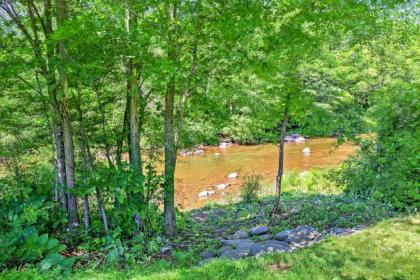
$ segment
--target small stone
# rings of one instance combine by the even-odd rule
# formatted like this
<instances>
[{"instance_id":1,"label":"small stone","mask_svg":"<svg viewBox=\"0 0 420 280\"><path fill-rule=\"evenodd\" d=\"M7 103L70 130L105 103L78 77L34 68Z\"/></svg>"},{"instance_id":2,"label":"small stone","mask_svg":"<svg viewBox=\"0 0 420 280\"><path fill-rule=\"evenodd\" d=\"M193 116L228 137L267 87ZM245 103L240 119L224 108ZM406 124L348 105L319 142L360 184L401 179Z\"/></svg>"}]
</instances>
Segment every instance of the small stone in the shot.
<instances>
[{"instance_id":1,"label":"small stone","mask_svg":"<svg viewBox=\"0 0 420 280\"><path fill-rule=\"evenodd\" d=\"M310 154L311 153L311 149L308 147L305 148L301 151L305 154Z\"/></svg>"},{"instance_id":2,"label":"small stone","mask_svg":"<svg viewBox=\"0 0 420 280\"><path fill-rule=\"evenodd\" d=\"M230 173L227 177L230 179L234 179L238 178L239 174L238 176L238 173L234 172L235 173Z\"/></svg>"},{"instance_id":3,"label":"small stone","mask_svg":"<svg viewBox=\"0 0 420 280\"><path fill-rule=\"evenodd\" d=\"M207 191L203 191L199 193L198 196L200 197L204 197L208 196L208 192Z\"/></svg>"},{"instance_id":4,"label":"small stone","mask_svg":"<svg viewBox=\"0 0 420 280\"><path fill-rule=\"evenodd\" d=\"M268 233L268 227L262 226L258 227L255 227L251 229L250 233L252 236L256 235L260 235Z\"/></svg>"},{"instance_id":5,"label":"small stone","mask_svg":"<svg viewBox=\"0 0 420 280\"><path fill-rule=\"evenodd\" d=\"M172 246L165 246L160 249L161 254L167 254L171 252L172 250Z\"/></svg>"},{"instance_id":6,"label":"small stone","mask_svg":"<svg viewBox=\"0 0 420 280\"><path fill-rule=\"evenodd\" d=\"M217 186L215 187L219 190L223 190L229 185L227 184L222 183L222 184L215 185Z\"/></svg>"}]
</instances>

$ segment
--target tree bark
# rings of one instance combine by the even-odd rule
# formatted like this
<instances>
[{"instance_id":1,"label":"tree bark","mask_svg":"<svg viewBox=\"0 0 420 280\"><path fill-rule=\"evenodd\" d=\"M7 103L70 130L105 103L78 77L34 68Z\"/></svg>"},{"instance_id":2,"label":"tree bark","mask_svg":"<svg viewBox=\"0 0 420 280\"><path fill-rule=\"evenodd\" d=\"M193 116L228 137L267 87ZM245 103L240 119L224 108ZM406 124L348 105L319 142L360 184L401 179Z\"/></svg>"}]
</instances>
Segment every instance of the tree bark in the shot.
<instances>
[{"instance_id":1,"label":"tree bark","mask_svg":"<svg viewBox=\"0 0 420 280\"><path fill-rule=\"evenodd\" d=\"M127 56L127 115L129 134L128 142L129 146L130 166L133 172L136 177L143 177L140 143L140 139L138 103L138 96L140 91L139 84L139 73L140 65L133 55ZM137 18L131 9L133 9L128 1L125 8L125 26L127 34L130 35L133 28L137 28ZM130 195L129 197L135 197L135 204L139 203L140 207L136 207L138 209L144 206L144 194L143 181L139 187L138 194L134 196ZM140 230L144 225L142 219L138 210L135 210L134 221L136 225L134 235L138 234Z\"/></svg>"},{"instance_id":2,"label":"tree bark","mask_svg":"<svg viewBox=\"0 0 420 280\"><path fill-rule=\"evenodd\" d=\"M89 202L88 195L85 195L84 198L83 203L84 201L84 225L86 230L89 230L90 228L90 221L89 219L90 215Z\"/></svg>"},{"instance_id":3,"label":"tree bark","mask_svg":"<svg viewBox=\"0 0 420 280\"><path fill-rule=\"evenodd\" d=\"M67 53L64 42L60 40L59 45L59 54L61 59L61 63L59 68L60 82L62 93L62 104L63 124L64 146L65 159L66 179L67 187L70 192L75 187L75 172L74 149L69 107L69 83L66 69L65 68L65 64L67 61ZM77 227L79 224L77 209L77 202L75 196L70 193L67 194L68 200L68 206L69 226L70 228ZM63 25L67 19L67 5L66 0L56 0L57 26L59 27Z\"/></svg>"},{"instance_id":4,"label":"tree bark","mask_svg":"<svg viewBox=\"0 0 420 280\"><path fill-rule=\"evenodd\" d=\"M166 235L173 236L176 232L176 222L174 196L174 176L176 164L176 150L175 143L174 120L174 103L176 90L175 81L175 73L173 73L167 85L167 90L165 96L165 128L164 139L165 143L164 150L165 155L164 172L164 226ZM176 31L174 22L176 19L176 8L175 3L171 1L168 8L168 23L169 27L168 32L168 40L169 46L168 53L168 57L172 63L176 64L177 60L177 57L174 38Z\"/></svg>"},{"instance_id":5,"label":"tree bark","mask_svg":"<svg viewBox=\"0 0 420 280\"><path fill-rule=\"evenodd\" d=\"M44 35L46 39L46 55L47 55L45 71L44 75L47 83L47 90L49 98L49 102L53 135L54 139L56 156L56 165L57 179L59 186L62 209L67 211L67 194L65 189L66 185L65 157L64 148L64 143L62 131L62 124L63 122L57 98L57 83L55 75L55 67L53 62L54 58L54 49L48 41L51 34L53 32L52 27L51 4L51 0L45 0L44 3L45 24Z\"/></svg>"},{"instance_id":6,"label":"tree bark","mask_svg":"<svg viewBox=\"0 0 420 280\"><path fill-rule=\"evenodd\" d=\"M286 134L286 130L288 122L289 117L288 112L288 104L286 104L285 112L284 113L279 135L279 150L278 165L278 169L276 178L275 185L276 194L273 208L271 214L272 218L274 214L278 212L281 194L281 188L284 165L284 142Z\"/></svg>"}]
</instances>

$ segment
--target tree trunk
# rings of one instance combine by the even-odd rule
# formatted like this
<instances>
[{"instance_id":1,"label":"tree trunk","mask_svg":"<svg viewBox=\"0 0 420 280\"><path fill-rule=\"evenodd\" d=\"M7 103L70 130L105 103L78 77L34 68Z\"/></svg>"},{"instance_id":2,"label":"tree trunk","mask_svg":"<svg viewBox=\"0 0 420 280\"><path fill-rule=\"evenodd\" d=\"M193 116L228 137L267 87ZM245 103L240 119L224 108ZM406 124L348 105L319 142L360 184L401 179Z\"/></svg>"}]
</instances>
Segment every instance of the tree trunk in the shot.
<instances>
[{"instance_id":1,"label":"tree trunk","mask_svg":"<svg viewBox=\"0 0 420 280\"><path fill-rule=\"evenodd\" d=\"M64 144L65 160L66 178L67 188L71 191L75 185L75 172L74 149L69 107L69 83L67 73L65 69L65 64L67 60L67 54L64 42L60 40L59 45L59 54L61 59L61 63L59 68L61 91L62 89L62 97L63 101L62 104L63 124ZM70 228L77 227L79 223L77 212L77 202L75 196L68 192L68 208L69 224ZM58 27L64 24L67 19L67 7L66 0L57 0L56 4L57 18L57 25Z\"/></svg>"},{"instance_id":2,"label":"tree trunk","mask_svg":"<svg viewBox=\"0 0 420 280\"><path fill-rule=\"evenodd\" d=\"M127 121L128 116L126 115L128 115L127 110L128 112L128 104L126 104L126 107L124 113L122 128L121 134L119 136L116 145L117 145L116 152L116 161L117 167L121 167L122 163L122 157L124 140L127 134L127 130L128 130L127 126L128 120Z\"/></svg>"},{"instance_id":3,"label":"tree trunk","mask_svg":"<svg viewBox=\"0 0 420 280\"><path fill-rule=\"evenodd\" d=\"M134 62L129 58L128 67L128 79L127 83L128 91L128 103L128 112L129 134L130 156L130 164L136 176L142 176L142 165L140 151L140 141L139 126L138 103L138 69Z\"/></svg>"},{"instance_id":4,"label":"tree trunk","mask_svg":"<svg viewBox=\"0 0 420 280\"><path fill-rule=\"evenodd\" d=\"M174 176L176 164L176 153L174 139L174 111L175 81L172 77L167 86L167 90L165 98L165 146L164 148L165 158L164 185L164 207L165 229L165 233L169 236L175 235L175 220L174 197Z\"/></svg>"},{"instance_id":5,"label":"tree trunk","mask_svg":"<svg viewBox=\"0 0 420 280\"><path fill-rule=\"evenodd\" d=\"M52 27L51 4L51 0L45 0L44 3L45 27L44 34L47 42L46 45L46 53L47 55L45 71L45 79L47 83L47 90L49 98L49 103L51 115L52 130L54 139L56 158L56 163L57 181L59 185L59 190L60 192L62 209L67 212L67 194L65 189L66 185L65 157L64 148L64 143L62 131L63 131L62 126L63 121L57 98L57 83L55 75L54 56L54 48L48 41L51 33L53 32Z\"/></svg>"},{"instance_id":6,"label":"tree trunk","mask_svg":"<svg viewBox=\"0 0 420 280\"><path fill-rule=\"evenodd\" d=\"M286 108L284 114L280 130L279 137L279 150L278 165L278 169L276 178L275 185L276 194L273 208L271 214L272 218L274 214L278 212L280 200L281 192L281 186L283 173L284 159L284 141L286 134L286 130L289 117L288 114L288 108L286 103Z\"/></svg>"},{"instance_id":7,"label":"tree trunk","mask_svg":"<svg viewBox=\"0 0 420 280\"><path fill-rule=\"evenodd\" d=\"M82 152L84 167L84 171L88 171L93 180L96 184L97 180L94 171L94 160L91 153L87 131L85 125L83 111L81 106L80 93L78 90L78 98L76 103L76 107L79 114L80 131L81 135L79 143L80 143L80 149ZM95 191L99 210L102 222L104 229L105 235L108 235L109 229L105 206L103 200L101 193L97 186L95 185ZM87 205L88 205L87 195L85 199ZM85 217L86 219L86 212Z\"/></svg>"},{"instance_id":8,"label":"tree trunk","mask_svg":"<svg viewBox=\"0 0 420 280\"><path fill-rule=\"evenodd\" d=\"M175 73L173 73L167 85L167 89L165 97L165 128L164 139L165 143L164 150L165 155L164 172L164 223L166 235L173 236L176 232L176 222L174 196L174 176L176 164L176 150L175 143L174 120L174 103L176 90L175 83ZM168 8L168 23L169 27L168 34L168 44L169 42L168 56L172 63L176 64L177 60L174 38L176 31L174 22L176 19L176 10L175 3L171 2Z\"/></svg>"},{"instance_id":9,"label":"tree trunk","mask_svg":"<svg viewBox=\"0 0 420 280\"><path fill-rule=\"evenodd\" d=\"M88 230L90 229L90 223L89 219L90 215L89 202L88 195L85 195L84 198L84 221L85 229Z\"/></svg>"}]
</instances>

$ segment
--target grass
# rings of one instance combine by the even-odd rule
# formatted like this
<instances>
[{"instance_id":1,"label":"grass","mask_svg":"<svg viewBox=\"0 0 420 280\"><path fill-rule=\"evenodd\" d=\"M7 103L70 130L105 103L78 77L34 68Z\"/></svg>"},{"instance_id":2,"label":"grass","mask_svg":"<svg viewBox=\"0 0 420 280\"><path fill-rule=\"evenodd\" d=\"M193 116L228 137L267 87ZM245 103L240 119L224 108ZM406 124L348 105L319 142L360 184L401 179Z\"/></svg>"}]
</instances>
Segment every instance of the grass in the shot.
<instances>
[{"instance_id":1,"label":"grass","mask_svg":"<svg viewBox=\"0 0 420 280\"><path fill-rule=\"evenodd\" d=\"M187 268L176 268L163 261L148 267L136 266L123 271L112 269L102 271L92 270L78 271L73 275L72 279L160 279L164 280L171 279L190 280L203 279L262 279L266 280L275 279L393 279L418 279L420 272L420 215L386 220L360 233L351 236L339 238L331 238L320 244L288 254L275 254L257 258L251 258L233 261L222 259L210 262L202 266L195 266ZM31 273L9 273L7 279L49 279L49 275L42 276Z\"/></svg>"},{"instance_id":2,"label":"grass","mask_svg":"<svg viewBox=\"0 0 420 280\"><path fill-rule=\"evenodd\" d=\"M190 250L173 252L172 257L146 263L127 264L125 269L116 268L107 263L101 264L102 268L94 268L88 265L83 267L77 266L76 271L68 278L75 279L265 279L418 279L420 258L420 214L396 218L398 214L389 206L365 197L359 197L344 193L329 178L330 171L312 170L302 174L295 172L286 173L284 184L284 193L282 197L282 214L269 223L268 214L272 208L273 198L269 196L249 203L244 202L222 206L212 205L183 215L184 219L179 220L180 235L175 242L189 244ZM361 224L368 225L369 229L358 234L343 238L331 238L315 246L287 254L277 254L234 261L219 259L202 266L195 265L199 262L198 253L205 249L216 250L220 245L217 238L229 235L238 230L247 230L256 225L268 225L272 233L302 224L310 225L322 230L332 227L351 227ZM13 269L0 274L0 279L62 279L61 275L52 273L40 274L33 268L23 268L18 271ZM205 214L206 219L194 222L192 217Z\"/></svg>"}]
</instances>

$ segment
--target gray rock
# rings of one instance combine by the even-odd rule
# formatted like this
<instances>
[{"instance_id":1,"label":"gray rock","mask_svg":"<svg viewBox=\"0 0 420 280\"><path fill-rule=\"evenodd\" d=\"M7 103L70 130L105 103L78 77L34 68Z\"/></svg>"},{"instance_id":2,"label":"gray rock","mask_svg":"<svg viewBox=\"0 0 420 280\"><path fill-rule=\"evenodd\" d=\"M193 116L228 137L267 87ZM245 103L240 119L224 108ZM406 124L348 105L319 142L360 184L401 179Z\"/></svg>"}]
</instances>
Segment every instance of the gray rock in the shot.
<instances>
[{"instance_id":1,"label":"gray rock","mask_svg":"<svg viewBox=\"0 0 420 280\"><path fill-rule=\"evenodd\" d=\"M214 255L212 251L208 250L205 250L201 252L200 255L201 259L209 259L213 257Z\"/></svg>"},{"instance_id":2,"label":"gray rock","mask_svg":"<svg viewBox=\"0 0 420 280\"><path fill-rule=\"evenodd\" d=\"M255 244L255 242L249 239L237 239L231 240L227 239L229 240L221 240L221 244L224 246L229 246L233 248L249 247Z\"/></svg>"},{"instance_id":3,"label":"gray rock","mask_svg":"<svg viewBox=\"0 0 420 280\"><path fill-rule=\"evenodd\" d=\"M283 231L282 231L278 233L275 235L275 239L282 241L286 241L288 237L288 236L291 232L291 230L285 230Z\"/></svg>"},{"instance_id":4,"label":"gray rock","mask_svg":"<svg viewBox=\"0 0 420 280\"><path fill-rule=\"evenodd\" d=\"M250 235L254 236L255 235L260 235L268 233L268 227L262 226L258 227L255 227L251 229L250 234Z\"/></svg>"},{"instance_id":5,"label":"gray rock","mask_svg":"<svg viewBox=\"0 0 420 280\"><path fill-rule=\"evenodd\" d=\"M312 240L320 234L317 230L311 227L303 225L301 225L290 231L286 240L288 243L292 243L304 245L311 241Z\"/></svg>"},{"instance_id":6,"label":"gray rock","mask_svg":"<svg viewBox=\"0 0 420 280\"><path fill-rule=\"evenodd\" d=\"M160 249L161 254L167 254L171 252L172 250L172 246L168 245L170 246L165 246Z\"/></svg>"},{"instance_id":7,"label":"gray rock","mask_svg":"<svg viewBox=\"0 0 420 280\"><path fill-rule=\"evenodd\" d=\"M222 247L222 248L220 252L220 257L225 258L232 259L236 259L243 258L249 256L250 252L250 247L241 247L234 249L231 247Z\"/></svg>"},{"instance_id":8,"label":"gray rock","mask_svg":"<svg viewBox=\"0 0 420 280\"><path fill-rule=\"evenodd\" d=\"M291 250L287 243L285 242L274 240L268 240L263 242L262 242L255 245L251 247L250 252L250 256L259 256L263 254L269 253L280 252L290 252Z\"/></svg>"},{"instance_id":9,"label":"gray rock","mask_svg":"<svg viewBox=\"0 0 420 280\"><path fill-rule=\"evenodd\" d=\"M358 225L358 226L351 228L332 228L327 231L328 234L336 236L344 236L352 234L360 231L366 228L366 226L362 225Z\"/></svg>"},{"instance_id":10,"label":"gray rock","mask_svg":"<svg viewBox=\"0 0 420 280\"><path fill-rule=\"evenodd\" d=\"M249 238L249 234L246 232L239 231L237 232L233 235L234 240L235 239L245 239Z\"/></svg>"},{"instance_id":11,"label":"gray rock","mask_svg":"<svg viewBox=\"0 0 420 280\"><path fill-rule=\"evenodd\" d=\"M269 234L265 234L257 236L257 240L255 241L260 242L272 239L272 236Z\"/></svg>"}]
</instances>

